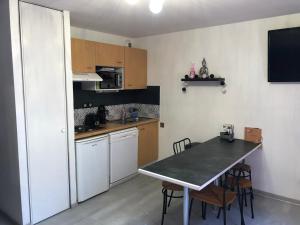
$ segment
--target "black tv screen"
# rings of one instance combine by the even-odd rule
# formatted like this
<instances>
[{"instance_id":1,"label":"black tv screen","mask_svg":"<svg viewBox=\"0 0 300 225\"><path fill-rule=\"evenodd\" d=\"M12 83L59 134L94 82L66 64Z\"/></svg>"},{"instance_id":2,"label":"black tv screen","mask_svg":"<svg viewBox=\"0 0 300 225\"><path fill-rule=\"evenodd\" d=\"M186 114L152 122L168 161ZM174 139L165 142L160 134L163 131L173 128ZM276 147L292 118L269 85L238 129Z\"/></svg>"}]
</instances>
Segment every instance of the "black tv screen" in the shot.
<instances>
[{"instance_id":1,"label":"black tv screen","mask_svg":"<svg viewBox=\"0 0 300 225\"><path fill-rule=\"evenodd\" d=\"M272 30L268 32L268 46L269 44L268 53L268 82L300 82L300 27L295 28L291 28L278 30Z\"/></svg>"}]
</instances>

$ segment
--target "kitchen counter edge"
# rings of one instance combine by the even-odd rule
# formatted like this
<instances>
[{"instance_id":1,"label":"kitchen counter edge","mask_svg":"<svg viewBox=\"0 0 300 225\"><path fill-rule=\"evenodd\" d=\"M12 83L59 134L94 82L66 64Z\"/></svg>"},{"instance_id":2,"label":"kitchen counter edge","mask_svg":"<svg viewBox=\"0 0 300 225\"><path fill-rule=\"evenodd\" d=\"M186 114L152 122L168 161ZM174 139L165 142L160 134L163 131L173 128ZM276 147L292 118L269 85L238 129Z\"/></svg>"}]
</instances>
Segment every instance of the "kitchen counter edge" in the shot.
<instances>
[{"instance_id":1,"label":"kitchen counter edge","mask_svg":"<svg viewBox=\"0 0 300 225\"><path fill-rule=\"evenodd\" d=\"M150 123L159 122L159 119L157 118L149 118L149 119L141 121L128 123L126 124L122 124L114 122L107 122L106 127L102 129L93 131L89 131L81 133L75 133L75 141L87 138L94 137L100 135L106 134L108 133L122 130L135 127L146 124Z\"/></svg>"}]
</instances>

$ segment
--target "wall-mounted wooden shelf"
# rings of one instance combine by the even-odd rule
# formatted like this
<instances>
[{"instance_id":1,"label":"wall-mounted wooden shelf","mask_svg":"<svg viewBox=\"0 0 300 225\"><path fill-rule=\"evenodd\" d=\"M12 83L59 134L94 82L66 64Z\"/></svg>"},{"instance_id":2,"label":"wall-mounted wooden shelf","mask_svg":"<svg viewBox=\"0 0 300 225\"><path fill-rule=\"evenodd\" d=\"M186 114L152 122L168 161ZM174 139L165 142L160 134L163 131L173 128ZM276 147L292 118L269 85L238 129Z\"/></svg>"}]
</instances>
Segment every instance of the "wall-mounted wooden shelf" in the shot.
<instances>
[{"instance_id":1,"label":"wall-mounted wooden shelf","mask_svg":"<svg viewBox=\"0 0 300 225\"><path fill-rule=\"evenodd\" d=\"M195 78L182 78L181 81L186 82L219 82L220 85L223 86L225 85L225 78L204 78L206 79L197 77ZM186 91L186 87L183 87L182 90L184 92Z\"/></svg>"}]
</instances>

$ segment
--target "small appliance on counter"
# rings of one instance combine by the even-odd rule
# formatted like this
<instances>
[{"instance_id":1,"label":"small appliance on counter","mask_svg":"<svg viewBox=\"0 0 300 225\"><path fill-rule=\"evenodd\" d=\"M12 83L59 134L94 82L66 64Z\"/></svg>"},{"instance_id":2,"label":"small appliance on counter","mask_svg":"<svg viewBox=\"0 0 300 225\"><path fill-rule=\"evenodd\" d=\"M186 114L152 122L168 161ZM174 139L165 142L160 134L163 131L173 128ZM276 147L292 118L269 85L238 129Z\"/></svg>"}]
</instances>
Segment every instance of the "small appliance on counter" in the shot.
<instances>
[{"instance_id":1,"label":"small appliance on counter","mask_svg":"<svg viewBox=\"0 0 300 225\"><path fill-rule=\"evenodd\" d=\"M89 128L92 129L96 128L100 123L98 116L94 113L90 113L86 115L85 118L84 125Z\"/></svg>"},{"instance_id":2,"label":"small appliance on counter","mask_svg":"<svg viewBox=\"0 0 300 225\"><path fill-rule=\"evenodd\" d=\"M224 131L220 132L220 135L221 139L227 140L229 142L233 142L234 140L234 125L230 124L224 124L223 126L223 130Z\"/></svg>"},{"instance_id":3,"label":"small appliance on counter","mask_svg":"<svg viewBox=\"0 0 300 225\"><path fill-rule=\"evenodd\" d=\"M106 110L104 105L100 105L98 108L97 115L99 120L99 124L106 124L106 117L108 114L108 110Z\"/></svg>"},{"instance_id":4,"label":"small appliance on counter","mask_svg":"<svg viewBox=\"0 0 300 225\"><path fill-rule=\"evenodd\" d=\"M97 130L105 127L106 123L106 118L108 114L108 110L106 110L104 105L100 105L98 108L98 109L97 113L90 113L85 116L84 124L83 125L75 126L75 131L76 133L80 133L90 131Z\"/></svg>"}]
</instances>

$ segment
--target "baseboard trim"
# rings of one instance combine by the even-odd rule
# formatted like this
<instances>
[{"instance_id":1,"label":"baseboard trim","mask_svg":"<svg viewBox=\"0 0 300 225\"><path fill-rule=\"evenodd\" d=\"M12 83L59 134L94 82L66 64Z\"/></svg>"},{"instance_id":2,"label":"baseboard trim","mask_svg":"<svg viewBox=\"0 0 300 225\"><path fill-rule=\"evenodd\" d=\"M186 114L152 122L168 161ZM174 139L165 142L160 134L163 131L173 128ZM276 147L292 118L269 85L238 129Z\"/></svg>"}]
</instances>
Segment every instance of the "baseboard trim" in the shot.
<instances>
[{"instance_id":1,"label":"baseboard trim","mask_svg":"<svg viewBox=\"0 0 300 225\"><path fill-rule=\"evenodd\" d=\"M114 187L122 183L124 183L130 180L140 174L136 173L135 173L133 174L128 176L120 180L110 184L110 188Z\"/></svg>"},{"instance_id":2,"label":"baseboard trim","mask_svg":"<svg viewBox=\"0 0 300 225\"><path fill-rule=\"evenodd\" d=\"M295 205L300 206L300 200L293 199L278 195L263 191L255 189L254 192L254 194L260 196L276 200L291 204Z\"/></svg>"}]
</instances>

